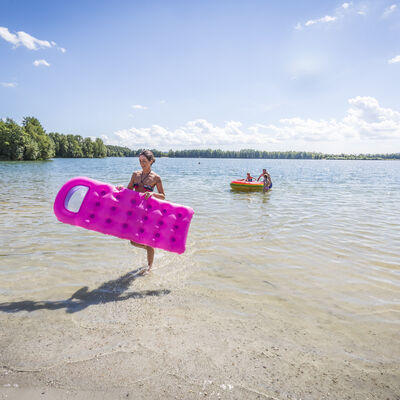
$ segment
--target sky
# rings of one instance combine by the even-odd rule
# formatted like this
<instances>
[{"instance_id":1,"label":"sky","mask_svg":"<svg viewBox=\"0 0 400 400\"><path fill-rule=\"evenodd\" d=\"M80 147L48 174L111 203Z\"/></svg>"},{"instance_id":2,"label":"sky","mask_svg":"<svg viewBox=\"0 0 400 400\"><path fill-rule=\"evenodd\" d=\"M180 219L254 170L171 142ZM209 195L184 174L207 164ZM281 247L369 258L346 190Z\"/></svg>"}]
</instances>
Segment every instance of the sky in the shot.
<instances>
[{"instance_id":1,"label":"sky","mask_svg":"<svg viewBox=\"0 0 400 400\"><path fill-rule=\"evenodd\" d=\"M33 116L39 119L46 131L102 138L105 143L136 148L177 149L255 149L271 151L314 151L328 153L400 153L400 0L331 1L309 0L148 0L144 1L108 0L0 0L0 118L11 118L20 124L24 116Z\"/></svg>"}]
</instances>

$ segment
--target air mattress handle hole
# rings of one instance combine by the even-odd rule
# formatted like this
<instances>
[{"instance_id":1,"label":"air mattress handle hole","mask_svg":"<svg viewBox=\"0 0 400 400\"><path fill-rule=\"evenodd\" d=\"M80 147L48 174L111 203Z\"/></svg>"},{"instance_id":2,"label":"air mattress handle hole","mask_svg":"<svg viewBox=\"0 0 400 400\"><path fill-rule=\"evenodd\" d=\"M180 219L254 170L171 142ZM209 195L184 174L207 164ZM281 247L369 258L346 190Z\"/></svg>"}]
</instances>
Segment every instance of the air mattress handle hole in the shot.
<instances>
[{"instance_id":1,"label":"air mattress handle hole","mask_svg":"<svg viewBox=\"0 0 400 400\"><path fill-rule=\"evenodd\" d=\"M78 213L89 189L87 186L79 185L77 185L70 189L65 198L64 205L67 210L74 213Z\"/></svg>"}]
</instances>

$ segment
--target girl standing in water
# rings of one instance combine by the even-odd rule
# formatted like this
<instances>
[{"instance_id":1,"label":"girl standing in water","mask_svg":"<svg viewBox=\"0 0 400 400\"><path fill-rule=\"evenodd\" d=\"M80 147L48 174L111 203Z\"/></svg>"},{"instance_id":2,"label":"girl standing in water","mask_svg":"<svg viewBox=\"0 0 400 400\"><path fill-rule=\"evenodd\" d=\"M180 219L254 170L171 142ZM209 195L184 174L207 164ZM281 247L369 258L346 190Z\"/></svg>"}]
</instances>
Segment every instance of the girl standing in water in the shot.
<instances>
[{"instance_id":1,"label":"girl standing in water","mask_svg":"<svg viewBox=\"0 0 400 400\"><path fill-rule=\"evenodd\" d=\"M164 201L165 195L161 179L159 175L152 171L151 167L155 160L154 154L149 150L143 150L139 156L139 160L142 170L136 171L133 174L127 188L139 192L145 193L145 198L147 199L151 196L153 196ZM142 272L147 274L151 269L154 259L154 248L131 241L131 244L136 247L146 249L147 253L147 258L148 264L147 269ZM153 192L156 186L158 193Z\"/></svg>"}]
</instances>

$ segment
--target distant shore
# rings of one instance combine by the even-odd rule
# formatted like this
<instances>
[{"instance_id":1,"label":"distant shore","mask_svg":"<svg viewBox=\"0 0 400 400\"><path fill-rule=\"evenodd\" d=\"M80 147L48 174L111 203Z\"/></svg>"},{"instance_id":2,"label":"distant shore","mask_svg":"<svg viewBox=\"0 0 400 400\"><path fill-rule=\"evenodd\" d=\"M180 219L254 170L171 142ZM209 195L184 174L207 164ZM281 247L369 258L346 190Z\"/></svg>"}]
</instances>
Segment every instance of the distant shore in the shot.
<instances>
[{"instance_id":1,"label":"distant shore","mask_svg":"<svg viewBox=\"0 0 400 400\"><path fill-rule=\"evenodd\" d=\"M211 153L201 150L173 151L173 154L160 152L156 150L152 150L156 157L163 158L177 158L210 159L257 159L274 160L278 159L287 160L355 160L396 161L400 160L400 153L388 154L363 154L355 155L343 154L339 155L316 153L292 152L270 152L266 155L262 154L266 152L246 153L242 153L242 151L232 152L228 151L221 153L213 150ZM103 157L93 157L81 156L77 157L67 156L58 156L47 159L48 160L55 158L75 158L79 159L96 158L124 158L137 157L142 150L130 150L125 152L114 149L117 146L110 146L106 145L107 150L110 154ZM15 160L0 157L0 161L32 161L34 160ZM109 147L114 148L109 151ZM34 161L44 161L43 159Z\"/></svg>"}]
</instances>

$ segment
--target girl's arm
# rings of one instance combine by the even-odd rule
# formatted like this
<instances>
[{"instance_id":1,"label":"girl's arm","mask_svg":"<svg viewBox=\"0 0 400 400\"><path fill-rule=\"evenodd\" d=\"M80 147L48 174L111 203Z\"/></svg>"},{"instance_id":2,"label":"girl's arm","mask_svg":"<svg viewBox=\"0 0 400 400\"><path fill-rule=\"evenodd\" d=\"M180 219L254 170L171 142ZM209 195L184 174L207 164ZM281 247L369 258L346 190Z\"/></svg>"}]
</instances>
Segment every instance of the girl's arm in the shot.
<instances>
[{"instance_id":1,"label":"girl's arm","mask_svg":"<svg viewBox=\"0 0 400 400\"><path fill-rule=\"evenodd\" d=\"M156 186L157 186L158 193L153 193L154 196L159 199L163 200L165 199L165 195L161 179L161 177L158 181Z\"/></svg>"},{"instance_id":2,"label":"girl's arm","mask_svg":"<svg viewBox=\"0 0 400 400\"><path fill-rule=\"evenodd\" d=\"M165 195L162 183L161 178L159 178L156 184L158 192L159 193L151 192L146 192L145 194L145 198L147 199L152 196L162 200L165 200Z\"/></svg>"},{"instance_id":3,"label":"girl's arm","mask_svg":"<svg viewBox=\"0 0 400 400\"><path fill-rule=\"evenodd\" d=\"M130 181L127 187L128 189L133 190L134 186L134 175L133 173Z\"/></svg>"}]
</instances>

